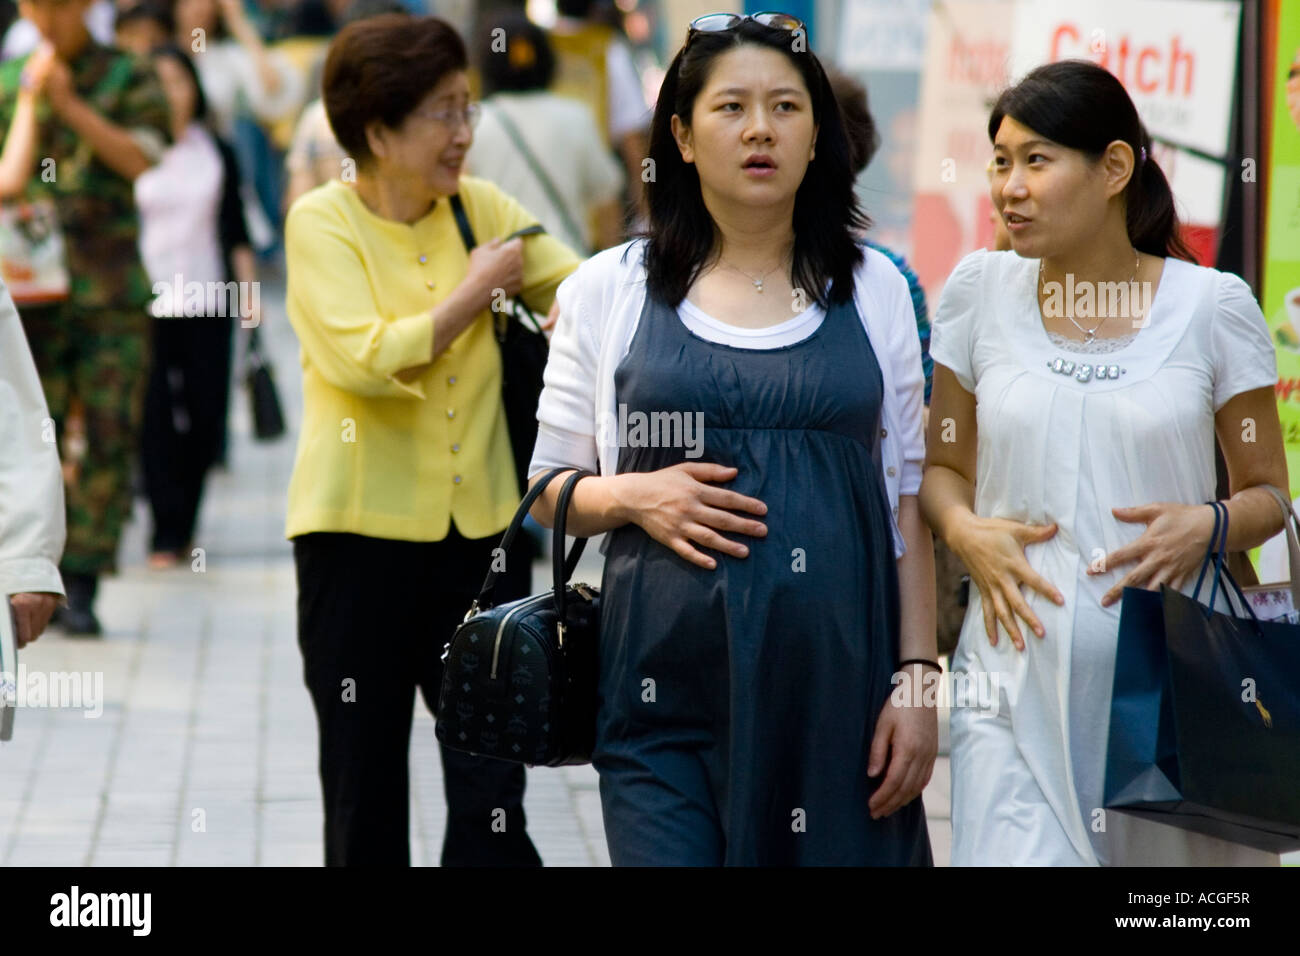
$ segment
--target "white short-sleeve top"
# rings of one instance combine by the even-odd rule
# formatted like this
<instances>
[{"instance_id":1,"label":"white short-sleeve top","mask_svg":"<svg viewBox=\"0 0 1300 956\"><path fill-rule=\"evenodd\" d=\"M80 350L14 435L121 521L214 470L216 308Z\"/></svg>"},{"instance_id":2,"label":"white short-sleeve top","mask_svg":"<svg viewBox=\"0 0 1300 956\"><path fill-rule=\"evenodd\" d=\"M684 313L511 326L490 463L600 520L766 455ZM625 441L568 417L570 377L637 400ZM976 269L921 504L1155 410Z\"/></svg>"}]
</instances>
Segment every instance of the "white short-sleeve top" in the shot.
<instances>
[{"instance_id":1,"label":"white short-sleeve top","mask_svg":"<svg viewBox=\"0 0 1300 956\"><path fill-rule=\"evenodd\" d=\"M556 291L561 312L552 339L538 411L539 435L529 469L530 476L560 465L582 467L608 476L616 473L618 454L616 436L617 406L614 378L619 363L629 349L646 299L643 239L606 249L584 262ZM888 258L873 249L863 248L863 259L854 276L854 301L882 372L881 455L885 486L892 514L896 558L906 551L897 520L900 496L919 493L924 459L923 408L924 378L914 312L908 282Z\"/></svg>"},{"instance_id":2,"label":"white short-sleeve top","mask_svg":"<svg viewBox=\"0 0 1300 956\"><path fill-rule=\"evenodd\" d=\"M1071 733L1071 728L1105 726L1120 607L1101 608L1100 597L1133 568L1130 564L1089 576L1088 564L1141 536L1145 525L1118 520L1110 509L1166 501L1199 505L1215 495L1215 413L1236 394L1276 384L1275 358L1265 321L1247 285L1237 276L1167 258L1143 328L1122 348L1099 355L1066 352L1051 341L1043 326L1036 293L1039 263L1008 252L977 252L964 258L945 286L932 326L931 355L977 398L976 514L1059 527L1053 538L1025 546L1027 563L1065 596L1059 607L1029 588L1021 589L1048 638L1028 641L1022 654L1004 634L995 647L984 636L980 595L973 589L953 669L999 674L1008 695L1018 750L1082 860L1094 859L1078 793L1100 793L1105 747L1105 734ZM1120 377L1083 381L1052 369L1054 359L1120 367Z\"/></svg>"}]
</instances>

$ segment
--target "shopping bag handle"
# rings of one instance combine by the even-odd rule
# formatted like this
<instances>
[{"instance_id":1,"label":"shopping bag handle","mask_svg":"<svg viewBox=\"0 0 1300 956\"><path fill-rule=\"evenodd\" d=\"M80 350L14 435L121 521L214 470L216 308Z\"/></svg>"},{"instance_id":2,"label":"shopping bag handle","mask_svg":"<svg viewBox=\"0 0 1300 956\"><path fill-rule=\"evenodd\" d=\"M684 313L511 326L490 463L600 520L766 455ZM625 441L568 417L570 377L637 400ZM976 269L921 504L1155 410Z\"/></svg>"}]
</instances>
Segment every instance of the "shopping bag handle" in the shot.
<instances>
[{"instance_id":1,"label":"shopping bag handle","mask_svg":"<svg viewBox=\"0 0 1300 956\"><path fill-rule=\"evenodd\" d=\"M1284 532L1287 538L1289 560L1288 565L1288 577L1293 609L1300 611L1300 534L1296 533L1300 526L1300 518L1296 515L1290 498L1285 492L1271 485L1260 485L1260 487L1269 492L1279 504L1284 516Z\"/></svg>"},{"instance_id":2,"label":"shopping bag handle","mask_svg":"<svg viewBox=\"0 0 1300 956\"><path fill-rule=\"evenodd\" d=\"M1229 517L1227 506L1221 501L1206 502L1214 508L1215 522L1209 546L1202 564L1193 596L1198 601L1205 574L1212 560L1215 568L1209 601L1203 612L1207 620L1213 615L1220 580L1226 581L1237 596L1239 604L1244 607L1249 618L1258 626L1258 618L1226 564ZM1233 612L1231 597L1227 587L1224 587L1229 616L1244 617Z\"/></svg>"}]
</instances>

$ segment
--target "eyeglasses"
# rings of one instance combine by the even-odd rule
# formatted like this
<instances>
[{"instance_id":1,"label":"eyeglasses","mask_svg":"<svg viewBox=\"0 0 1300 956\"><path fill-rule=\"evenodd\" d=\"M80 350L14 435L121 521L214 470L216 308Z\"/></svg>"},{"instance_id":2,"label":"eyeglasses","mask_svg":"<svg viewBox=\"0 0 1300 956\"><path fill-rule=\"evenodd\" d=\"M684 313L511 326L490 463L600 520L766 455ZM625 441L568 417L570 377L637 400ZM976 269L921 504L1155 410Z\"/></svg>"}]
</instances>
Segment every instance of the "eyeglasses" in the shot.
<instances>
[{"instance_id":1,"label":"eyeglasses","mask_svg":"<svg viewBox=\"0 0 1300 956\"><path fill-rule=\"evenodd\" d=\"M466 124L472 129L476 126L481 116L482 110L479 103L470 103L463 109L446 108L432 111L424 110L414 110L411 115L417 116L431 120L453 131L459 128L462 122Z\"/></svg>"},{"instance_id":2,"label":"eyeglasses","mask_svg":"<svg viewBox=\"0 0 1300 956\"><path fill-rule=\"evenodd\" d=\"M791 32L802 31L806 34L806 29L802 20L785 13L768 11L747 15L728 13L718 13L701 16L690 23L688 30L688 42L696 33L713 33L724 32L735 28L745 21L752 20L762 26L773 29Z\"/></svg>"}]
</instances>

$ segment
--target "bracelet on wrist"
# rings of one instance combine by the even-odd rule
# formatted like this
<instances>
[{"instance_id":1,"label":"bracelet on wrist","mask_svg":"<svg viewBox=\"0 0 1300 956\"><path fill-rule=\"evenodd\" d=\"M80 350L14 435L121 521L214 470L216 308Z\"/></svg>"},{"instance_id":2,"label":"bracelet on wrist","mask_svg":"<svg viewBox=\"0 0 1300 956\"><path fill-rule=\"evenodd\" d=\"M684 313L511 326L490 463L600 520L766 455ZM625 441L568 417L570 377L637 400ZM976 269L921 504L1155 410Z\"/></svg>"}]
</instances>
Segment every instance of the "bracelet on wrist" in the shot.
<instances>
[{"instance_id":1,"label":"bracelet on wrist","mask_svg":"<svg viewBox=\"0 0 1300 956\"><path fill-rule=\"evenodd\" d=\"M895 670L901 670L903 667L914 664L919 664L935 668L937 670L943 670L938 662L934 660L919 658L910 658L900 662Z\"/></svg>"}]
</instances>

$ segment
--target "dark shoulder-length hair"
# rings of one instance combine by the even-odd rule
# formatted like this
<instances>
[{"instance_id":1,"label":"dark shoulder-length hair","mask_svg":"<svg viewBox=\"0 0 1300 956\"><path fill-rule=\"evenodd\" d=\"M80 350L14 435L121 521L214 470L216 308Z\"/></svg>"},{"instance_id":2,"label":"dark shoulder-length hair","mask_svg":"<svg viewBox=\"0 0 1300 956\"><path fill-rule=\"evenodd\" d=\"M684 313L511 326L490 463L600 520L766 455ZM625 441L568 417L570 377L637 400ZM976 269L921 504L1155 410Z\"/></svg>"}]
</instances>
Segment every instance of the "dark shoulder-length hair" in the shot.
<instances>
[{"instance_id":1,"label":"dark shoulder-length hair","mask_svg":"<svg viewBox=\"0 0 1300 956\"><path fill-rule=\"evenodd\" d=\"M1106 69L1086 60L1065 60L1037 67L1019 82L1001 93L993 108L988 123L989 140L993 142L1004 117L1010 117L1041 136L1064 147L1080 151L1098 161L1110 143L1121 139L1133 149L1136 166L1123 194L1129 240L1139 252L1194 261L1194 257L1180 235L1180 226L1170 185L1152 154L1152 141L1122 83Z\"/></svg>"},{"instance_id":2,"label":"dark shoulder-length hair","mask_svg":"<svg viewBox=\"0 0 1300 956\"><path fill-rule=\"evenodd\" d=\"M674 113L689 127L695 101L705 85L717 57L744 44L764 46L784 54L801 74L809 92L817 131L813 158L795 197L793 220L794 241L792 277L794 285L823 307L852 297L854 271L863 257L854 235L870 226L855 197L849 147L838 106L822 65L807 48L796 51L789 32L770 29L746 20L731 31L695 34L673 59L661 87L652 123L649 150L653 174L647 185L649 216L645 254L648 292L676 307L700 273L718 255L718 229L703 202L697 168L683 161L670 126Z\"/></svg>"}]
</instances>

